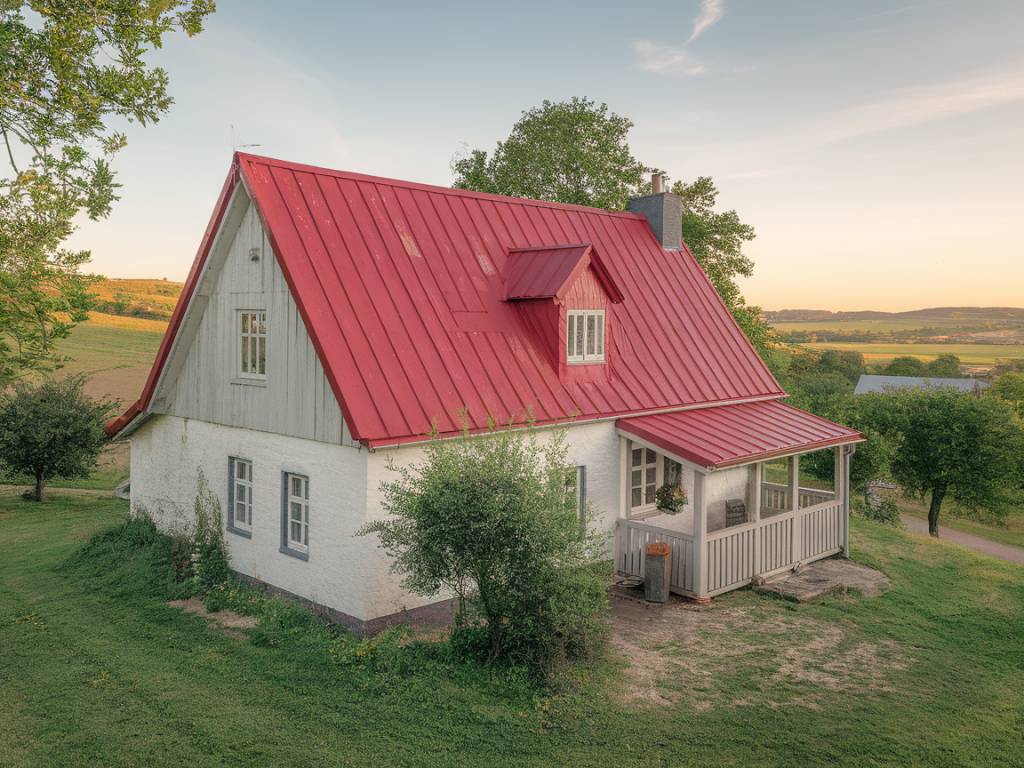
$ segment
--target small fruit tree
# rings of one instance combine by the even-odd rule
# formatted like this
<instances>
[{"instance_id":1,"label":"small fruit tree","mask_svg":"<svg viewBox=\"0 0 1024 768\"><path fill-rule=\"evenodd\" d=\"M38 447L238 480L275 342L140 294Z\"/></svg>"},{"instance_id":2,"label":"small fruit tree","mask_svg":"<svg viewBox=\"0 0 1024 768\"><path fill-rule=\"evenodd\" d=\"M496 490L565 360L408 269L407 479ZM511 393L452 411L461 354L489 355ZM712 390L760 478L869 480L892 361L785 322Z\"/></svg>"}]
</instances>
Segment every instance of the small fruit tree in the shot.
<instances>
[{"instance_id":1,"label":"small fruit tree","mask_svg":"<svg viewBox=\"0 0 1024 768\"><path fill-rule=\"evenodd\" d=\"M406 589L430 597L446 591L457 596L460 608L453 638L454 647L478 653L489 661L501 659L525 666L543 677L558 669L560 663L587 655L599 644L606 626L608 568L600 562L600 542L581 525L576 495L566 480L567 458L564 433L546 432L543 437L531 430L503 430L481 435L429 442L421 463L394 469L398 477L382 484L384 510L392 516L367 525L361 533L378 535L381 546L393 556L393 570L403 575Z\"/></svg>"},{"instance_id":2,"label":"small fruit tree","mask_svg":"<svg viewBox=\"0 0 1024 768\"><path fill-rule=\"evenodd\" d=\"M115 401L90 399L83 391L84 376L72 376L62 379L46 379L37 384L19 383L0 399L0 462L15 472L30 476L35 483L30 497L36 501L42 501L46 483L54 478L78 478L87 476L95 465L98 454L107 441L104 424L116 407Z\"/></svg>"}]
</instances>

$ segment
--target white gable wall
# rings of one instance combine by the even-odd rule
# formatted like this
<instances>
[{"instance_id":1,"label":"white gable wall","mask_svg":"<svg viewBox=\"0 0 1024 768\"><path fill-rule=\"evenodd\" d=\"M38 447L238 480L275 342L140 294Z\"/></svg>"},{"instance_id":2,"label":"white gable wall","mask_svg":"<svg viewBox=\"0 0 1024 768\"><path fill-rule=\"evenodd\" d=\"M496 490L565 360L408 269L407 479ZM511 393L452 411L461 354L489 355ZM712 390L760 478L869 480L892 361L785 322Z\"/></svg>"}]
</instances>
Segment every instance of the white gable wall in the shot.
<instances>
[{"instance_id":1,"label":"white gable wall","mask_svg":"<svg viewBox=\"0 0 1024 768\"><path fill-rule=\"evenodd\" d=\"M152 405L154 412L337 444L354 445L340 410L254 206L240 186L236 204L241 216L225 217L225 227L211 256L210 274L202 281L195 306L206 304L192 339L184 329ZM239 310L267 310L267 379L256 383L238 378L240 361ZM238 217L237 232L226 231Z\"/></svg>"}]
</instances>

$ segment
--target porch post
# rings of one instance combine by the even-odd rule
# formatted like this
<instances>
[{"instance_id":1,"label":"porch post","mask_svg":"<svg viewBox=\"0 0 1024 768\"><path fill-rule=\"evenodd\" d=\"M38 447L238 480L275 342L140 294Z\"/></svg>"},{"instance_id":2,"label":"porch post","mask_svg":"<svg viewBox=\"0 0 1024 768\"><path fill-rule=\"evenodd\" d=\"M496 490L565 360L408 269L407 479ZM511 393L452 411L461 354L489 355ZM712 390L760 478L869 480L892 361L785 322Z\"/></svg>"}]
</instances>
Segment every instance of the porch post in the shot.
<instances>
[{"instance_id":1,"label":"porch post","mask_svg":"<svg viewBox=\"0 0 1024 768\"><path fill-rule=\"evenodd\" d=\"M693 501L694 569L695 593L698 599L705 598L707 593L707 565L706 561L707 537L707 523L706 510L707 506L706 491L706 475L697 470L694 475Z\"/></svg>"},{"instance_id":2,"label":"porch post","mask_svg":"<svg viewBox=\"0 0 1024 768\"><path fill-rule=\"evenodd\" d=\"M842 480L842 507L843 511L842 518L843 523L842 536L842 554L843 558L849 558L849 528L850 506L850 480L852 459L856 449L856 445L850 445L837 448L837 467L840 471L837 477L841 474Z\"/></svg>"},{"instance_id":3,"label":"porch post","mask_svg":"<svg viewBox=\"0 0 1024 768\"><path fill-rule=\"evenodd\" d=\"M762 565L760 524L761 516L763 469L763 465L760 461L752 466L753 487L750 494L750 503L753 510L754 535L753 552L753 574L756 576L760 574Z\"/></svg>"},{"instance_id":4,"label":"porch post","mask_svg":"<svg viewBox=\"0 0 1024 768\"><path fill-rule=\"evenodd\" d=\"M619 468L619 484L620 488L619 505L613 543L613 550L614 566L617 571L620 567L622 551L621 550L620 532L621 528L619 521L628 517L629 471L629 449L628 440L620 435Z\"/></svg>"},{"instance_id":5,"label":"porch post","mask_svg":"<svg viewBox=\"0 0 1024 768\"><path fill-rule=\"evenodd\" d=\"M795 512L799 510L799 455L790 456L788 471L789 512ZM792 547L790 560L792 564L799 563L802 551L802 544L801 527L799 518L795 516L791 520L792 532L791 541Z\"/></svg>"}]
</instances>

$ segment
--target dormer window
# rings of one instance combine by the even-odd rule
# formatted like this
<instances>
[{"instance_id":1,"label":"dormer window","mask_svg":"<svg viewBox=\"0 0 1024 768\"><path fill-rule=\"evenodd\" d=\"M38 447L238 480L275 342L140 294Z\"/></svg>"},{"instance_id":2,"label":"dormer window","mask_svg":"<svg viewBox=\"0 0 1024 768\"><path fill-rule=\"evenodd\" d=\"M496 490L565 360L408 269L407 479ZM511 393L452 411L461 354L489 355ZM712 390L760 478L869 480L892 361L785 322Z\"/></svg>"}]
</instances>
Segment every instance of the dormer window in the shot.
<instances>
[{"instance_id":1,"label":"dormer window","mask_svg":"<svg viewBox=\"0 0 1024 768\"><path fill-rule=\"evenodd\" d=\"M568 310L567 315L567 361L571 363L593 363L604 362L605 356L605 310Z\"/></svg>"}]
</instances>

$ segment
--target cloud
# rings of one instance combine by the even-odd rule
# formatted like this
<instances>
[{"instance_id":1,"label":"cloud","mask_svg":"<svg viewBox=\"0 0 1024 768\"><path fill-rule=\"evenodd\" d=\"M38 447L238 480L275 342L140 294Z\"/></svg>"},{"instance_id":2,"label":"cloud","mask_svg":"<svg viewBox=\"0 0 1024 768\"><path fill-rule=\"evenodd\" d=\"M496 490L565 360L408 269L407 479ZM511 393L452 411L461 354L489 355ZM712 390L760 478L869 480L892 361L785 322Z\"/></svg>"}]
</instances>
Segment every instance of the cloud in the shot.
<instances>
[{"instance_id":1,"label":"cloud","mask_svg":"<svg viewBox=\"0 0 1024 768\"><path fill-rule=\"evenodd\" d=\"M654 41L645 39L631 41L631 46L637 58L638 66L645 71L660 74L675 74L698 75L704 72L703 65L695 62L687 51Z\"/></svg>"},{"instance_id":2,"label":"cloud","mask_svg":"<svg viewBox=\"0 0 1024 768\"><path fill-rule=\"evenodd\" d=\"M806 135L818 144L827 144L982 111L1024 101L1024 63L1012 68L938 84L900 91L884 98L831 112L809 126Z\"/></svg>"},{"instance_id":3,"label":"cloud","mask_svg":"<svg viewBox=\"0 0 1024 768\"><path fill-rule=\"evenodd\" d=\"M695 76L703 74L705 70L704 65L695 60L685 48L692 42L722 18L724 14L724 0L702 0L699 13L693 24L693 29L688 39L680 46L675 46L648 39L632 40L631 45L636 57L638 66L645 71L657 74Z\"/></svg>"},{"instance_id":4,"label":"cloud","mask_svg":"<svg viewBox=\"0 0 1024 768\"><path fill-rule=\"evenodd\" d=\"M719 21L724 16L724 0L702 0L699 15L695 20L692 32L685 44L689 44L709 28Z\"/></svg>"}]
</instances>

